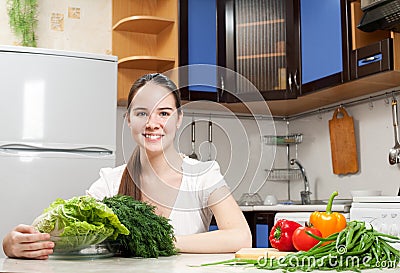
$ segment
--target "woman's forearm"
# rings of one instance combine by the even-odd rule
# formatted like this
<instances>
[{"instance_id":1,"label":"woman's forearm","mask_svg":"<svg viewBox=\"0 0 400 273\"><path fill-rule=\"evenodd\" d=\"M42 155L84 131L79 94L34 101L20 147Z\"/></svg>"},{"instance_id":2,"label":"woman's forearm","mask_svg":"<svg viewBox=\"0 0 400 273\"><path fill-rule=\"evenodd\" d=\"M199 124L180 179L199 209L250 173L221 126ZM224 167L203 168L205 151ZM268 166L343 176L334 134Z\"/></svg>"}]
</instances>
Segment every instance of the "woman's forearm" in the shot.
<instances>
[{"instance_id":1,"label":"woman's forearm","mask_svg":"<svg viewBox=\"0 0 400 273\"><path fill-rule=\"evenodd\" d=\"M235 252L242 248L251 247L252 241L251 234L248 229L229 229L227 230L219 230L191 235L179 236L176 237L176 246L180 252L189 253L230 253Z\"/></svg>"}]
</instances>

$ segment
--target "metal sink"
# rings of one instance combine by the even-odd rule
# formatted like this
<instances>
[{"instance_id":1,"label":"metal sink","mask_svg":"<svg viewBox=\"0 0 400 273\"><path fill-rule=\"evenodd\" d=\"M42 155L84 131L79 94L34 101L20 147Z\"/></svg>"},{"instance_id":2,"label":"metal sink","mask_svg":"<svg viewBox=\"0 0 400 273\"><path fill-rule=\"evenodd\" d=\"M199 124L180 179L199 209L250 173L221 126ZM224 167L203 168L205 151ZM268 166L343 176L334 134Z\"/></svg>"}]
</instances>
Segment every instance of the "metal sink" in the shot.
<instances>
[{"instance_id":1,"label":"metal sink","mask_svg":"<svg viewBox=\"0 0 400 273\"><path fill-rule=\"evenodd\" d=\"M351 205L352 201L352 199L337 199L333 200L333 205ZM311 200L311 203L308 205L327 205L327 201L329 200ZM301 201L299 200L295 201L290 201L291 203L280 202L280 204L291 206L289 205L302 205Z\"/></svg>"},{"instance_id":2,"label":"metal sink","mask_svg":"<svg viewBox=\"0 0 400 273\"><path fill-rule=\"evenodd\" d=\"M292 205L302 205L301 201L299 199L298 201L284 202L279 204L287 205L289 206ZM325 204L327 203L322 200L311 200L311 203L308 205L327 205Z\"/></svg>"}]
</instances>

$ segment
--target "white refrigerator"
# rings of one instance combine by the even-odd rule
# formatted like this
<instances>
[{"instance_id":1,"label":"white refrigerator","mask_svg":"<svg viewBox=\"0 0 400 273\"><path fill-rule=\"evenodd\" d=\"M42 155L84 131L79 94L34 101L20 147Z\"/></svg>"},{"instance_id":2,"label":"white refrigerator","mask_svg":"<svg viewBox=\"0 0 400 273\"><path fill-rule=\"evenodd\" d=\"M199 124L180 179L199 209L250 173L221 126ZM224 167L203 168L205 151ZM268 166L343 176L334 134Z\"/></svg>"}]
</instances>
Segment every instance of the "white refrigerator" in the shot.
<instances>
[{"instance_id":1,"label":"white refrigerator","mask_svg":"<svg viewBox=\"0 0 400 273\"><path fill-rule=\"evenodd\" d=\"M85 194L85 190L99 177L99 169L103 167L115 167L117 91L117 58L113 56L22 47L0 46L0 213L0 240L11 228L20 223L31 224L34 218L56 198L68 198ZM0 258L5 255L0 250Z\"/></svg>"}]
</instances>

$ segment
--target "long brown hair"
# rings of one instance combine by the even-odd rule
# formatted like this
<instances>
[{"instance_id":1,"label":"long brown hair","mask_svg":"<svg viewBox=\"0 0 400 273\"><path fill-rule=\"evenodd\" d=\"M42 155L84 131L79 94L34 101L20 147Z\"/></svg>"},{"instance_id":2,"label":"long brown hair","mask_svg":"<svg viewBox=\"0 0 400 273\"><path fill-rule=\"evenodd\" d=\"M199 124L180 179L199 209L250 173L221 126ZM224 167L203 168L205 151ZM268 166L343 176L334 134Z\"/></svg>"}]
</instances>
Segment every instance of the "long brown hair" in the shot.
<instances>
[{"instance_id":1,"label":"long brown hair","mask_svg":"<svg viewBox=\"0 0 400 273\"><path fill-rule=\"evenodd\" d=\"M133 196L136 200L141 200L140 179L141 175L140 150L137 145L129 160L122 176L118 194ZM147 74L138 79L132 86L128 96L128 100L127 115L131 114L130 113L131 107L131 103L138 90L145 85L151 81L152 83L169 89L174 96L177 110L179 115L181 112L181 99L180 92L174 82L164 75L157 73L153 73L151 74Z\"/></svg>"}]
</instances>

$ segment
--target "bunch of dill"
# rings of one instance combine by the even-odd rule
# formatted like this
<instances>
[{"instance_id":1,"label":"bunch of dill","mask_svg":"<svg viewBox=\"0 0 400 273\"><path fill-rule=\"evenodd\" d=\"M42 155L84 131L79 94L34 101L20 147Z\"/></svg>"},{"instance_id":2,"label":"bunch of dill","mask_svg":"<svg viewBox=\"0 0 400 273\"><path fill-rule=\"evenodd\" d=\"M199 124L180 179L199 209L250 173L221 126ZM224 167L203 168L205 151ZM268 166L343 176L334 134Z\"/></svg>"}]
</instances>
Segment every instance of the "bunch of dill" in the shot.
<instances>
[{"instance_id":1,"label":"bunch of dill","mask_svg":"<svg viewBox=\"0 0 400 273\"><path fill-rule=\"evenodd\" d=\"M119 234L116 240L118 247L117 252L121 255L127 257L141 257L145 258L176 255L177 251L174 245L174 235L172 226L167 218L154 214L155 207L143 202L136 200L129 196L121 195L117 195L112 197L103 199L103 203L110 207L117 216L122 224L130 231L129 235Z\"/></svg>"}]
</instances>

